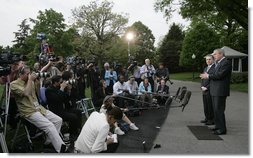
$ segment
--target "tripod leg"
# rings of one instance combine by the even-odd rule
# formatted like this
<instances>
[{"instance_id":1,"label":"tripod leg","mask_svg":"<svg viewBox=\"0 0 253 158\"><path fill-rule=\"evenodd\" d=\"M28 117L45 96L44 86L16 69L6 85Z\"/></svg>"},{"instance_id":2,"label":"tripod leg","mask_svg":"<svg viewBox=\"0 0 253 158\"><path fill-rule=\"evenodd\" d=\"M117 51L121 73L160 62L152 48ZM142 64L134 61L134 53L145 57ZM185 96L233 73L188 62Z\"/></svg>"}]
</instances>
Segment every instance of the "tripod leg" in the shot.
<instances>
[{"instance_id":1,"label":"tripod leg","mask_svg":"<svg viewBox=\"0 0 253 158\"><path fill-rule=\"evenodd\" d=\"M0 141L3 154L4 153L8 153L8 148L6 143L5 138L3 134L3 132L1 132L0 135Z\"/></svg>"}]
</instances>

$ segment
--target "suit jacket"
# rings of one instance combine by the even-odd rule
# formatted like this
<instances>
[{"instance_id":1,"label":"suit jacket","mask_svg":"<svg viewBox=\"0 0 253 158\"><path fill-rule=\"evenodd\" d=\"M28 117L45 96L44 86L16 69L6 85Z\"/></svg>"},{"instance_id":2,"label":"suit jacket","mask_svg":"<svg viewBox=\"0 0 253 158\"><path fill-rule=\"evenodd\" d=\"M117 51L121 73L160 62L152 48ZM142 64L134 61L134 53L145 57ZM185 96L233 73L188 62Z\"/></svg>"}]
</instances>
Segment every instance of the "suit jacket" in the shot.
<instances>
[{"instance_id":1,"label":"suit jacket","mask_svg":"<svg viewBox=\"0 0 253 158\"><path fill-rule=\"evenodd\" d=\"M229 96L230 94L230 82L232 69L232 65L230 61L226 58L224 58L216 67L214 72L209 74L210 84L210 92L212 96Z\"/></svg>"},{"instance_id":2,"label":"suit jacket","mask_svg":"<svg viewBox=\"0 0 253 158\"><path fill-rule=\"evenodd\" d=\"M165 85L162 92L166 92L164 93L169 94L169 86ZM161 85L159 85L157 91L157 92L161 91Z\"/></svg>"},{"instance_id":3,"label":"suit jacket","mask_svg":"<svg viewBox=\"0 0 253 158\"><path fill-rule=\"evenodd\" d=\"M56 88L52 86L47 88L45 93L47 100L47 101L50 111L54 112L55 114L59 114L64 111L66 110L64 109L69 109L70 107L70 102L69 104L70 98L65 92L63 92Z\"/></svg>"},{"instance_id":4,"label":"suit jacket","mask_svg":"<svg viewBox=\"0 0 253 158\"><path fill-rule=\"evenodd\" d=\"M210 79L202 79L201 82L201 88L202 86L207 88L207 90L202 92L204 96L205 95L211 94L210 93ZM208 71L207 71L208 65L204 70L204 72L206 72L209 74L214 73L215 69L215 64L213 64Z\"/></svg>"}]
</instances>

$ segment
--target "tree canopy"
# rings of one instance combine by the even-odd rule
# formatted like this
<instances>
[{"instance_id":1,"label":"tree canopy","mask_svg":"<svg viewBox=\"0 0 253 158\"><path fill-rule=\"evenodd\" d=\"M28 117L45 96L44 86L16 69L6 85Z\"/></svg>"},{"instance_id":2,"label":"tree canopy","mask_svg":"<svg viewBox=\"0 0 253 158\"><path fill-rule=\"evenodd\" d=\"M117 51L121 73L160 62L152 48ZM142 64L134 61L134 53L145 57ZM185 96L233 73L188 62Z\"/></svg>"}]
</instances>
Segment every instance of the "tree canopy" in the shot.
<instances>
[{"instance_id":1,"label":"tree canopy","mask_svg":"<svg viewBox=\"0 0 253 158\"><path fill-rule=\"evenodd\" d=\"M195 22L197 23L192 23L192 24L188 31L186 32L185 37L183 43L182 51L180 53L180 65L189 67L194 66L198 71L202 70L204 58L205 55L210 54L212 53L214 49L219 48L220 44L219 43L219 36L211 29L204 23L200 22L201 23ZM197 58L193 59L192 58L193 53L196 57Z\"/></svg>"},{"instance_id":2,"label":"tree canopy","mask_svg":"<svg viewBox=\"0 0 253 158\"><path fill-rule=\"evenodd\" d=\"M113 4L112 2L104 1L100 3L96 1L92 1L87 5L83 5L79 7L72 10L73 18L75 22L74 23L75 27L81 32L81 36L82 40L80 41L83 45L82 49L88 54L91 54L94 58L98 59L99 64L101 65L103 60L106 56L108 51L112 47L112 43L117 35L122 34L128 21L128 19L126 16L112 12Z\"/></svg>"},{"instance_id":3,"label":"tree canopy","mask_svg":"<svg viewBox=\"0 0 253 158\"><path fill-rule=\"evenodd\" d=\"M184 38L184 34L180 25L176 25L174 22L170 27L170 28L167 34L163 39L161 43L158 47L158 49L157 51L159 55L159 61L165 64L166 67L168 67L170 72L175 72L180 71L179 64L179 60L180 52L182 48L182 43Z\"/></svg>"},{"instance_id":4,"label":"tree canopy","mask_svg":"<svg viewBox=\"0 0 253 158\"><path fill-rule=\"evenodd\" d=\"M132 26L128 27L123 37L126 41L126 37L129 32L133 33L133 40L129 41L130 43L130 49L132 58L140 63L144 63L144 60L147 58L154 60L155 53L155 49L154 45L155 39L154 35L153 35L151 30L145 25L141 22L140 21L133 23Z\"/></svg>"},{"instance_id":5,"label":"tree canopy","mask_svg":"<svg viewBox=\"0 0 253 158\"><path fill-rule=\"evenodd\" d=\"M226 18L234 20L241 25L244 29L248 30L248 4L247 0L207 0L203 2L204 1L188 0L156 0L155 6L155 10L164 12L165 16L169 19L171 17L173 10L174 12L173 5L176 5L175 4L180 6L180 13L184 18L188 18L190 19L196 16L201 16L203 17L211 15L218 17L220 17L216 15L222 14L222 15L226 16Z\"/></svg>"}]
</instances>

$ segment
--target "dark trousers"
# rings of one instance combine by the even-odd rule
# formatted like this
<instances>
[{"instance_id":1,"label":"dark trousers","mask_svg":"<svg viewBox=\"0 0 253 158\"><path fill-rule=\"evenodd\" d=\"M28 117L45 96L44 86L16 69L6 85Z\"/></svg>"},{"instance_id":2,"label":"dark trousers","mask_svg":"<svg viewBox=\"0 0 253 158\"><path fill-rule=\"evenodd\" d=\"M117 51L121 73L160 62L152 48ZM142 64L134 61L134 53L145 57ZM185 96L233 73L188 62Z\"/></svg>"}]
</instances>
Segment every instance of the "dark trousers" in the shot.
<instances>
[{"instance_id":1,"label":"dark trousers","mask_svg":"<svg viewBox=\"0 0 253 158\"><path fill-rule=\"evenodd\" d=\"M223 132L227 131L226 130L226 125L225 114L226 100L227 97L225 96L212 96L212 99L214 111L214 120L216 128L220 129Z\"/></svg>"},{"instance_id":2,"label":"dark trousers","mask_svg":"<svg viewBox=\"0 0 253 158\"><path fill-rule=\"evenodd\" d=\"M212 98L210 94L210 93L206 94L203 94L203 100L204 112L205 118L208 122L209 121L213 122L214 120L214 111L212 102Z\"/></svg>"},{"instance_id":3,"label":"dark trousers","mask_svg":"<svg viewBox=\"0 0 253 158\"><path fill-rule=\"evenodd\" d=\"M148 77L148 80L151 85L151 91L154 92L154 82L153 77Z\"/></svg>"},{"instance_id":4,"label":"dark trousers","mask_svg":"<svg viewBox=\"0 0 253 158\"><path fill-rule=\"evenodd\" d=\"M59 113L55 113L63 119L63 121L64 121L68 122L69 126L69 130L70 136L71 138L76 139L77 135L78 136L80 128L81 130L81 125L82 117L81 119L82 115L81 117L81 111L76 109L68 109L65 111L63 111Z\"/></svg>"},{"instance_id":5,"label":"dark trousers","mask_svg":"<svg viewBox=\"0 0 253 158\"><path fill-rule=\"evenodd\" d=\"M107 150L99 152L102 153L115 153L119 145L119 143L113 143L108 145L107 146Z\"/></svg>"}]
</instances>

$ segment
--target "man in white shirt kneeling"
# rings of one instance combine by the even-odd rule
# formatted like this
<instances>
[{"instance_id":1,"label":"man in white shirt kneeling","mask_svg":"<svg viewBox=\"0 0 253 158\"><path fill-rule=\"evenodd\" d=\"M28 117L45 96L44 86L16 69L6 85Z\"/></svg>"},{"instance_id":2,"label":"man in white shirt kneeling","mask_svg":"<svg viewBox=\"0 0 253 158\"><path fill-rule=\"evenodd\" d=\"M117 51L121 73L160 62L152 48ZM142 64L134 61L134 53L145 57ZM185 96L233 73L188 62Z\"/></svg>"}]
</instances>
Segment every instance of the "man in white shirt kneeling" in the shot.
<instances>
[{"instance_id":1,"label":"man in white shirt kneeling","mask_svg":"<svg viewBox=\"0 0 253 158\"><path fill-rule=\"evenodd\" d=\"M104 113L93 112L88 119L84 125L80 134L75 143L75 152L78 153L101 153L99 152L111 153L115 152L117 149L118 145L113 138L108 138L108 134L109 136L110 134L109 130L111 126L113 126L116 121L122 119L123 115L122 110L116 107L111 108L113 109L107 111L105 115Z\"/></svg>"}]
</instances>

